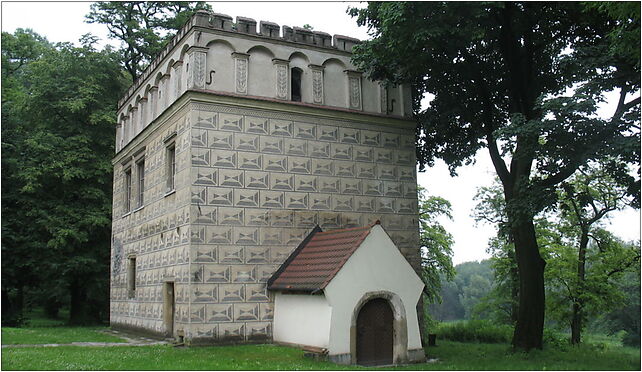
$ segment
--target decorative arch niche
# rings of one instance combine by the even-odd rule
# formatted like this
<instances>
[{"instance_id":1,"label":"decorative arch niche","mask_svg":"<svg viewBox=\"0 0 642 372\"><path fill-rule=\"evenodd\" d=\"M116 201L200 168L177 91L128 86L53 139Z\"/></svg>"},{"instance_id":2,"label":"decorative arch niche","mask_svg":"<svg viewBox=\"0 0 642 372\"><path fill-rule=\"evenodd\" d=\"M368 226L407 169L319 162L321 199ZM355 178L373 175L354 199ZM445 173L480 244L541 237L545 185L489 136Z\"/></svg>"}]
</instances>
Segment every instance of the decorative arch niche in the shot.
<instances>
[{"instance_id":1,"label":"decorative arch niche","mask_svg":"<svg viewBox=\"0 0 642 372\"><path fill-rule=\"evenodd\" d=\"M231 54L237 51L228 41L217 39L207 43L206 72L206 76L205 89L221 91L235 91L234 72L234 61Z\"/></svg>"},{"instance_id":2,"label":"decorative arch niche","mask_svg":"<svg viewBox=\"0 0 642 372\"><path fill-rule=\"evenodd\" d=\"M325 104L329 106L342 107L346 107L346 101L347 87L345 71L347 67L343 62L335 58L327 59L323 64L324 68L324 75Z\"/></svg>"},{"instance_id":3,"label":"decorative arch niche","mask_svg":"<svg viewBox=\"0 0 642 372\"><path fill-rule=\"evenodd\" d=\"M248 95L274 97L275 95L275 87L276 85L274 69L272 61L275 57L274 53L269 48L260 45L256 45L251 48L245 53L249 55Z\"/></svg>"}]
</instances>

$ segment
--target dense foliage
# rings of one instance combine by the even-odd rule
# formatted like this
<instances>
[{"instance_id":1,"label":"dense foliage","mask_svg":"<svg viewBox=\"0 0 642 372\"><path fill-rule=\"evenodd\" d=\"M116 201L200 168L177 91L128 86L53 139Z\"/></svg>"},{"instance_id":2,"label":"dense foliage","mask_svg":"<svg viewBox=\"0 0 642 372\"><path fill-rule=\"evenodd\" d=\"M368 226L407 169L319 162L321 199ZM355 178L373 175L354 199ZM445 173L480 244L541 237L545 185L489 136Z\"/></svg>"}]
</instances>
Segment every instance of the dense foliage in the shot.
<instances>
[{"instance_id":1,"label":"dense foliage","mask_svg":"<svg viewBox=\"0 0 642 372\"><path fill-rule=\"evenodd\" d=\"M97 2L92 4L90 13L86 17L88 23L98 23L106 25L109 31L109 37L121 41L120 51L122 64L133 80L139 77L146 67L193 14L200 9L211 10L210 6L204 2L170 1L161 2L155 1L139 1L127 2L114 1L110 2Z\"/></svg>"},{"instance_id":2,"label":"dense foliage","mask_svg":"<svg viewBox=\"0 0 642 372\"><path fill-rule=\"evenodd\" d=\"M50 44L45 38L27 30L18 29L14 34L2 33L2 324L18 325L24 323L25 308L42 305L50 316L56 316L61 306L69 309L69 322L75 324L95 323L109 318L109 265L111 222L112 169L117 102L129 85L197 9L210 9L204 2L99 2L92 4L87 21L106 24L112 37L122 41L121 49L95 50L96 37L84 35L78 47L68 43Z\"/></svg>"},{"instance_id":3,"label":"dense foliage","mask_svg":"<svg viewBox=\"0 0 642 372\"><path fill-rule=\"evenodd\" d=\"M542 347L545 303L544 282L545 263L537 243L534 215L555 203L556 188L590 160L613 159L609 171L639 204L640 114L640 71L639 54L628 52L639 47L639 35L635 45L634 32L640 33L640 8L626 3L593 7L577 2L479 2L370 2L366 8L349 10L360 25L366 25L373 38L358 45L353 61L372 78L386 81L392 84L411 83L415 89L415 113L418 121L417 152L420 166L432 165L436 158L444 159L453 174L458 166L472 162L479 149L486 148L501 182L506 209L507 227L514 249L519 281L519 304L513 346L526 350ZM615 110L609 118L596 115L599 102L603 101L605 93L614 90L619 94ZM433 97L428 107L422 109L418 103L426 94ZM629 175L627 164L638 165L637 179Z\"/></svg>"},{"instance_id":4,"label":"dense foliage","mask_svg":"<svg viewBox=\"0 0 642 372\"><path fill-rule=\"evenodd\" d=\"M440 197L428 195L425 189L419 188L419 216L420 244L422 263L422 279L425 285L424 292L427 303L433 303L441 301L440 292L442 283L441 278L443 277L447 280L452 280L454 276L454 271L452 261L452 247L454 243L453 237L443 226L438 220L442 217L452 219L450 202Z\"/></svg>"},{"instance_id":5,"label":"dense foliage","mask_svg":"<svg viewBox=\"0 0 642 372\"><path fill-rule=\"evenodd\" d=\"M20 323L23 305L32 302L45 306L53 316L63 304L70 306L70 323L94 322L105 317L108 310L108 278L111 217L111 159L113 151L116 104L126 85L119 64L119 55L109 48L99 51L94 48L94 39L88 36L83 38L80 48L68 43L52 45L34 32L19 29L14 34L2 33L3 83L2 102L3 119L2 132L2 213L2 263L3 323Z\"/></svg>"}]
</instances>

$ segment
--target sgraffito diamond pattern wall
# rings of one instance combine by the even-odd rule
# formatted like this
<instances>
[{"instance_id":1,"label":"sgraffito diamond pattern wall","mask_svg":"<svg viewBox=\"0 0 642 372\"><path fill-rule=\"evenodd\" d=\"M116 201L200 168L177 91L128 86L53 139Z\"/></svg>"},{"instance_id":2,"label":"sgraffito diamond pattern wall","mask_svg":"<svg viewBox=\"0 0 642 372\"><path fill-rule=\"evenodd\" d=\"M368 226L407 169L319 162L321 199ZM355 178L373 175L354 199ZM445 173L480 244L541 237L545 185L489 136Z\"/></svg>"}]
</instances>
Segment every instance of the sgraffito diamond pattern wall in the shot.
<instances>
[{"instance_id":1,"label":"sgraffito diamond pattern wall","mask_svg":"<svg viewBox=\"0 0 642 372\"><path fill-rule=\"evenodd\" d=\"M191 132L191 155L192 177L191 200L193 220L191 241L192 264L191 268L192 292L191 324L195 337L242 338L269 337L272 318L272 305L265 282L317 223L324 229L364 226L380 220L395 242L413 265L418 268L417 203L414 145L414 131L408 129L385 127L299 115L289 115L266 111L237 109L215 105L201 104L195 107Z\"/></svg>"},{"instance_id":2,"label":"sgraffito diamond pattern wall","mask_svg":"<svg viewBox=\"0 0 642 372\"><path fill-rule=\"evenodd\" d=\"M166 331L163 319L163 284L168 281L175 283L174 329L182 331L192 343L271 339L274 300L266 290L266 281L317 224L324 230L370 225L379 220L401 251L415 268L419 267L417 203L414 143L414 128L374 124L362 121L340 120L306 114L242 108L226 105L192 102L170 115L129 155L115 164L112 260L111 324L162 334ZM141 158L145 160L145 206L139 210L125 211L125 171ZM168 193L166 159L168 138L175 143L176 155L175 191ZM136 256L136 288L133 297L127 290L127 261Z\"/></svg>"},{"instance_id":3,"label":"sgraffito diamond pattern wall","mask_svg":"<svg viewBox=\"0 0 642 372\"><path fill-rule=\"evenodd\" d=\"M139 330L147 330L161 335L165 331L163 320L163 282L174 281L176 288L175 323L178 328L188 327L190 292L190 272L189 268L190 254L190 157L191 123L186 109L169 119L145 145L114 166L113 227L111 297L111 323ZM125 210L124 170L132 166L142 158L145 164L144 207L130 211ZM175 190L168 193L166 180L167 170L166 154L168 137L175 144L176 162ZM131 295L127 289L127 260L131 256L136 257L136 290Z\"/></svg>"}]
</instances>

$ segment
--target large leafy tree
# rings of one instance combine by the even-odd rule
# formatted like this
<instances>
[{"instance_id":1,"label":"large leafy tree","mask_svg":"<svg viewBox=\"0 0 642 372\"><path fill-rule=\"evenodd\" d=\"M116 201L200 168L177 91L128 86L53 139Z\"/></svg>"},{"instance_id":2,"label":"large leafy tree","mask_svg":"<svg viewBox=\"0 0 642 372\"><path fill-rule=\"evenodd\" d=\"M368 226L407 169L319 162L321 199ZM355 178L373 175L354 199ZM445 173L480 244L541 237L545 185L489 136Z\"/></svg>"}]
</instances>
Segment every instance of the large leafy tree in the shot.
<instances>
[{"instance_id":1,"label":"large leafy tree","mask_svg":"<svg viewBox=\"0 0 642 372\"><path fill-rule=\"evenodd\" d=\"M174 35L196 11L201 9L212 10L206 2L172 1L144 1L126 2L114 1L112 2L96 2L91 5L90 12L86 17L87 22L105 24L109 31L109 37L121 41L122 63L133 80L137 79L145 68L154 58Z\"/></svg>"},{"instance_id":2,"label":"large leafy tree","mask_svg":"<svg viewBox=\"0 0 642 372\"><path fill-rule=\"evenodd\" d=\"M42 252L39 248L38 239L38 228L31 223L28 215L37 205L35 200L23 197L20 191L23 182L17 174L21 170L24 153L21 145L27 136L29 125L19 118L20 106L29 97L26 85L25 72L30 63L40 58L53 47L42 37L29 30L17 29L14 34L2 33L2 121L1 132L2 144L1 148L2 156L2 220L2 323L8 325L20 325L24 319L23 314L26 292L40 282L38 266L42 260Z\"/></svg>"},{"instance_id":3,"label":"large leafy tree","mask_svg":"<svg viewBox=\"0 0 642 372\"><path fill-rule=\"evenodd\" d=\"M69 303L71 323L85 323L98 320L107 308L111 201L111 159L113 152L115 115L117 101L124 91L127 80L119 65L119 55L109 48L99 51L94 48L95 38L85 36L80 47L65 43L49 46L34 34L29 38L23 38L22 31L18 30L12 37L23 42L3 44L3 56L16 56L31 42L41 45L43 51L26 61L20 69L6 71L7 78L16 82L13 92L3 91L3 106L12 108L7 114L10 127L3 126L3 167L8 163L11 171L2 173L3 189L3 238L2 245L3 289L22 288L27 285L49 295L43 303ZM3 33L3 39L12 40L11 35ZM5 190L5 181L11 189ZM17 63L21 59L10 57Z\"/></svg>"},{"instance_id":4,"label":"large leafy tree","mask_svg":"<svg viewBox=\"0 0 642 372\"><path fill-rule=\"evenodd\" d=\"M421 167L433 164L435 158L443 158L454 175L458 166L472 162L479 148L487 149L501 183L509 229L519 273L519 307L513 341L513 347L528 350L542 347L545 302L544 281L545 262L539 251L533 219L537 213L554 202L556 188L588 160L609 157L616 159L611 170L613 176L626 182L630 195L639 195L639 181L629 177L629 168L616 165L639 162L639 142L640 77L639 62L621 52L640 45L615 46L610 35L623 28L640 31L640 8L633 12L621 14L592 9L581 3L485 2L481 3L447 2L405 2L385 3L373 2L363 9L351 9L359 24L368 26L372 39L356 46L354 62L372 78L385 80L391 83L412 83L415 88L415 111L418 122L417 155ZM606 91L615 91L619 95L613 114L606 118L595 115ZM434 97L427 108L421 110L419 101L427 93Z\"/></svg>"}]
</instances>

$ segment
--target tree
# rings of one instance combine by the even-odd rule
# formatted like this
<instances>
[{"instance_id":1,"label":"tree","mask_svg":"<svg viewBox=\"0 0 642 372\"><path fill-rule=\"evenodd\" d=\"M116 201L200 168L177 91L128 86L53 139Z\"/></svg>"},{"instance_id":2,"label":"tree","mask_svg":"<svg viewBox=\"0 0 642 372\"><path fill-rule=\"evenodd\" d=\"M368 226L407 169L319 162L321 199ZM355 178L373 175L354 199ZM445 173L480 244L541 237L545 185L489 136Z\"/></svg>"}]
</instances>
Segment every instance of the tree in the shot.
<instances>
[{"instance_id":1,"label":"tree","mask_svg":"<svg viewBox=\"0 0 642 372\"><path fill-rule=\"evenodd\" d=\"M543 248L549 258L549 264L546 269L547 293L547 315L550 320L556 321L559 327L571 330L570 343L577 345L581 340L581 333L589 318L593 318L610 310L619 307L624 301L624 293L620 287L620 280L623 275L633 270L639 263L640 254L639 248L631 244L626 244L604 230L595 228L592 233L596 243L590 243L584 251L585 266L582 272L583 276L578 276L578 267L583 266L578 260L578 248L576 244L569 244L567 238L562 236L557 241Z\"/></svg>"},{"instance_id":2,"label":"tree","mask_svg":"<svg viewBox=\"0 0 642 372\"><path fill-rule=\"evenodd\" d=\"M587 277L587 257L589 241L593 240L597 246L600 256L591 260L601 262L604 267L597 266L600 279L609 279L612 275L623 272L632 265L639 262L639 255L628 249L622 250L612 246L614 239L604 232L598 230L600 222L612 212L632 203L631 198L627 194L627 190L617 183L608 173L604 167L597 164L592 164L582 168L568 181L563 183L560 193L561 230L572 240L570 245L577 248L577 259L572 260L576 267L576 277L572 282L567 284L572 302L571 327L571 344L579 344L585 316L583 313L589 299L596 300L600 297L590 296ZM590 268L595 271L596 265ZM608 272L604 278L604 272Z\"/></svg>"},{"instance_id":3,"label":"tree","mask_svg":"<svg viewBox=\"0 0 642 372\"><path fill-rule=\"evenodd\" d=\"M494 185L490 187L480 187L474 198L477 202L472 215L477 223L483 223L493 225L497 230L497 234L489 240L487 250L491 257L491 265L493 269L495 284L491 292L478 306L482 309L487 309L497 321L513 325L517 322L519 290L519 278L515 255L515 249L506 212L504 197L500 186L500 182L497 178Z\"/></svg>"},{"instance_id":4,"label":"tree","mask_svg":"<svg viewBox=\"0 0 642 372\"><path fill-rule=\"evenodd\" d=\"M459 299L460 291L455 281L448 281L443 275L441 278L442 285L440 293L441 302L428 305L429 314L432 319L440 322L464 319L465 311ZM455 266L455 273L457 270L457 266Z\"/></svg>"},{"instance_id":5,"label":"tree","mask_svg":"<svg viewBox=\"0 0 642 372\"><path fill-rule=\"evenodd\" d=\"M452 235L448 233L438 220L441 216L451 219L451 203L440 197L427 195L426 190L419 187L419 215L420 241L422 265L422 278L425 285L424 292L428 303L432 303L441 301L440 293L442 276L448 280L452 280L455 273L452 262L452 246L454 242Z\"/></svg>"},{"instance_id":6,"label":"tree","mask_svg":"<svg viewBox=\"0 0 642 372\"><path fill-rule=\"evenodd\" d=\"M99 52L94 48L95 38L85 35L80 48L68 43L57 44L25 62L21 68L19 77L15 75L18 70L8 73L18 80L22 94L3 94L3 104L13 108L7 113L9 121L16 127L3 128L3 167L8 163L12 172L3 172L3 298L5 288L21 288L26 285L50 294L42 303L70 303L70 323L78 324L97 321L106 314L108 294L109 247L111 229L111 190L112 170L110 159L114 150L114 130L117 101L125 90L126 80L119 65L119 55L109 48ZM7 44L6 55L16 55L21 44ZM12 188L5 194L5 182ZM3 40L12 38L3 33ZM32 40L42 40L34 34Z\"/></svg>"},{"instance_id":7,"label":"tree","mask_svg":"<svg viewBox=\"0 0 642 372\"><path fill-rule=\"evenodd\" d=\"M19 107L29 96L24 75L28 65L38 59L52 47L46 39L29 30L17 29L14 34L2 32L2 108L1 145L2 158L2 214L4 218L1 219L2 233L2 325L19 326L25 321L23 310L25 303L26 292L40 282L38 266L42 259L37 240L33 238L38 235L37 228L30 221L28 214L36 205L34 200L23 198L20 192L22 181L17 175L22 167L23 156L21 144L25 139L30 126L18 117Z\"/></svg>"},{"instance_id":8,"label":"tree","mask_svg":"<svg viewBox=\"0 0 642 372\"><path fill-rule=\"evenodd\" d=\"M545 273L547 300L547 313L550 320L554 320L562 327L571 329L571 344L579 344L581 332L587 317L597 315L615 306L621 301L622 293L618 288L619 278L639 265L639 249L632 245L623 243L601 227L610 212L624 207L632 202L632 198L626 195L626 189L617 183L600 164L592 163L576 172L558 191L558 207L536 217L535 224L538 244L548 262ZM508 306L517 295L514 275L515 261L510 237L502 226L506 223L505 206L501 197L501 189L499 185L481 188L476 197L479 202L474 213L476 220L490 222L498 227L498 236L491 239L489 246L495 270L496 288L483 302L483 309L502 309L514 311Z\"/></svg>"},{"instance_id":9,"label":"tree","mask_svg":"<svg viewBox=\"0 0 642 372\"><path fill-rule=\"evenodd\" d=\"M481 299L487 295L493 285L493 275L491 265L489 260L483 260L479 262L475 261L460 263L454 267L454 276L449 280L442 275L442 284L440 294L441 301L437 304L433 304L430 308L430 314L440 321L444 321L466 319L470 319L478 317L485 317L485 314L480 314L475 310Z\"/></svg>"},{"instance_id":10,"label":"tree","mask_svg":"<svg viewBox=\"0 0 642 372\"><path fill-rule=\"evenodd\" d=\"M428 305L441 301L440 295L442 282L441 278L452 280L454 273L452 262L452 246L454 242L451 234L447 232L438 220L441 216L451 219L451 203L440 197L428 195L425 189L418 187L419 203L419 221L421 265L421 278L425 285L423 291L426 303L422 303L419 313L425 314L420 320L421 327L430 326L433 321L430 314Z\"/></svg>"},{"instance_id":11,"label":"tree","mask_svg":"<svg viewBox=\"0 0 642 372\"><path fill-rule=\"evenodd\" d=\"M456 273L454 280L459 291L459 301L464 309L464 319L473 319L474 309L481 299L490 291L493 280L493 277L490 262L487 260L466 262L457 265L455 269Z\"/></svg>"},{"instance_id":12,"label":"tree","mask_svg":"<svg viewBox=\"0 0 642 372\"><path fill-rule=\"evenodd\" d=\"M624 293L623 302L620 307L615 307L603 316L601 320L606 323L606 331L610 333L614 333L622 331L626 332L622 341L624 345L636 347L640 347L641 323L640 300L640 267L638 264L633 271L625 273L618 282L618 289Z\"/></svg>"},{"instance_id":13,"label":"tree","mask_svg":"<svg viewBox=\"0 0 642 372\"><path fill-rule=\"evenodd\" d=\"M122 45L120 52L122 56L122 63L134 82L147 66L195 12L202 9L211 11L211 7L206 2L170 1L165 2L155 1L145 2L147 1L125 2L114 1L112 2L96 2L91 5L90 12L86 17L88 23L98 23L105 24L109 31L109 37L121 41Z\"/></svg>"},{"instance_id":14,"label":"tree","mask_svg":"<svg viewBox=\"0 0 642 372\"><path fill-rule=\"evenodd\" d=\"M540 254L533 221L536 214L554 203L556 187L590 160L610 157L618 160L617 164L639 164L640 133L639 129L640 89L639 63L620 54L624 48L614 46L609 35L624 23L639 33L640 23L639 6L633 15L615 19L580 3L514 3L403 2L385 3L372 2L364 9L350 9L360 25L367 25L372 38L355 47L354 63L372 79L386 81L390 84L412 83L415 89L414 110L418 122L417 157L421 168L432 165L437 157L447 162L453 176L460 165L471 163L480 147L487 149L502 185L507 218L519 273L519 307L513 342L514 347L526 350L542 347L545 302L544 281L545 262ZM597 104L604 99L604 92L618 90L617 106L610 118L596 116ZM628 175L628 168L615 167L611 169L613 176L627 182L628 192L639 199L639 167L637 181ZM434 96L428 107L422 110L419 101L426 93ZM640 48L627 43L628 48Z\"/></svg>"}]
</instances>

